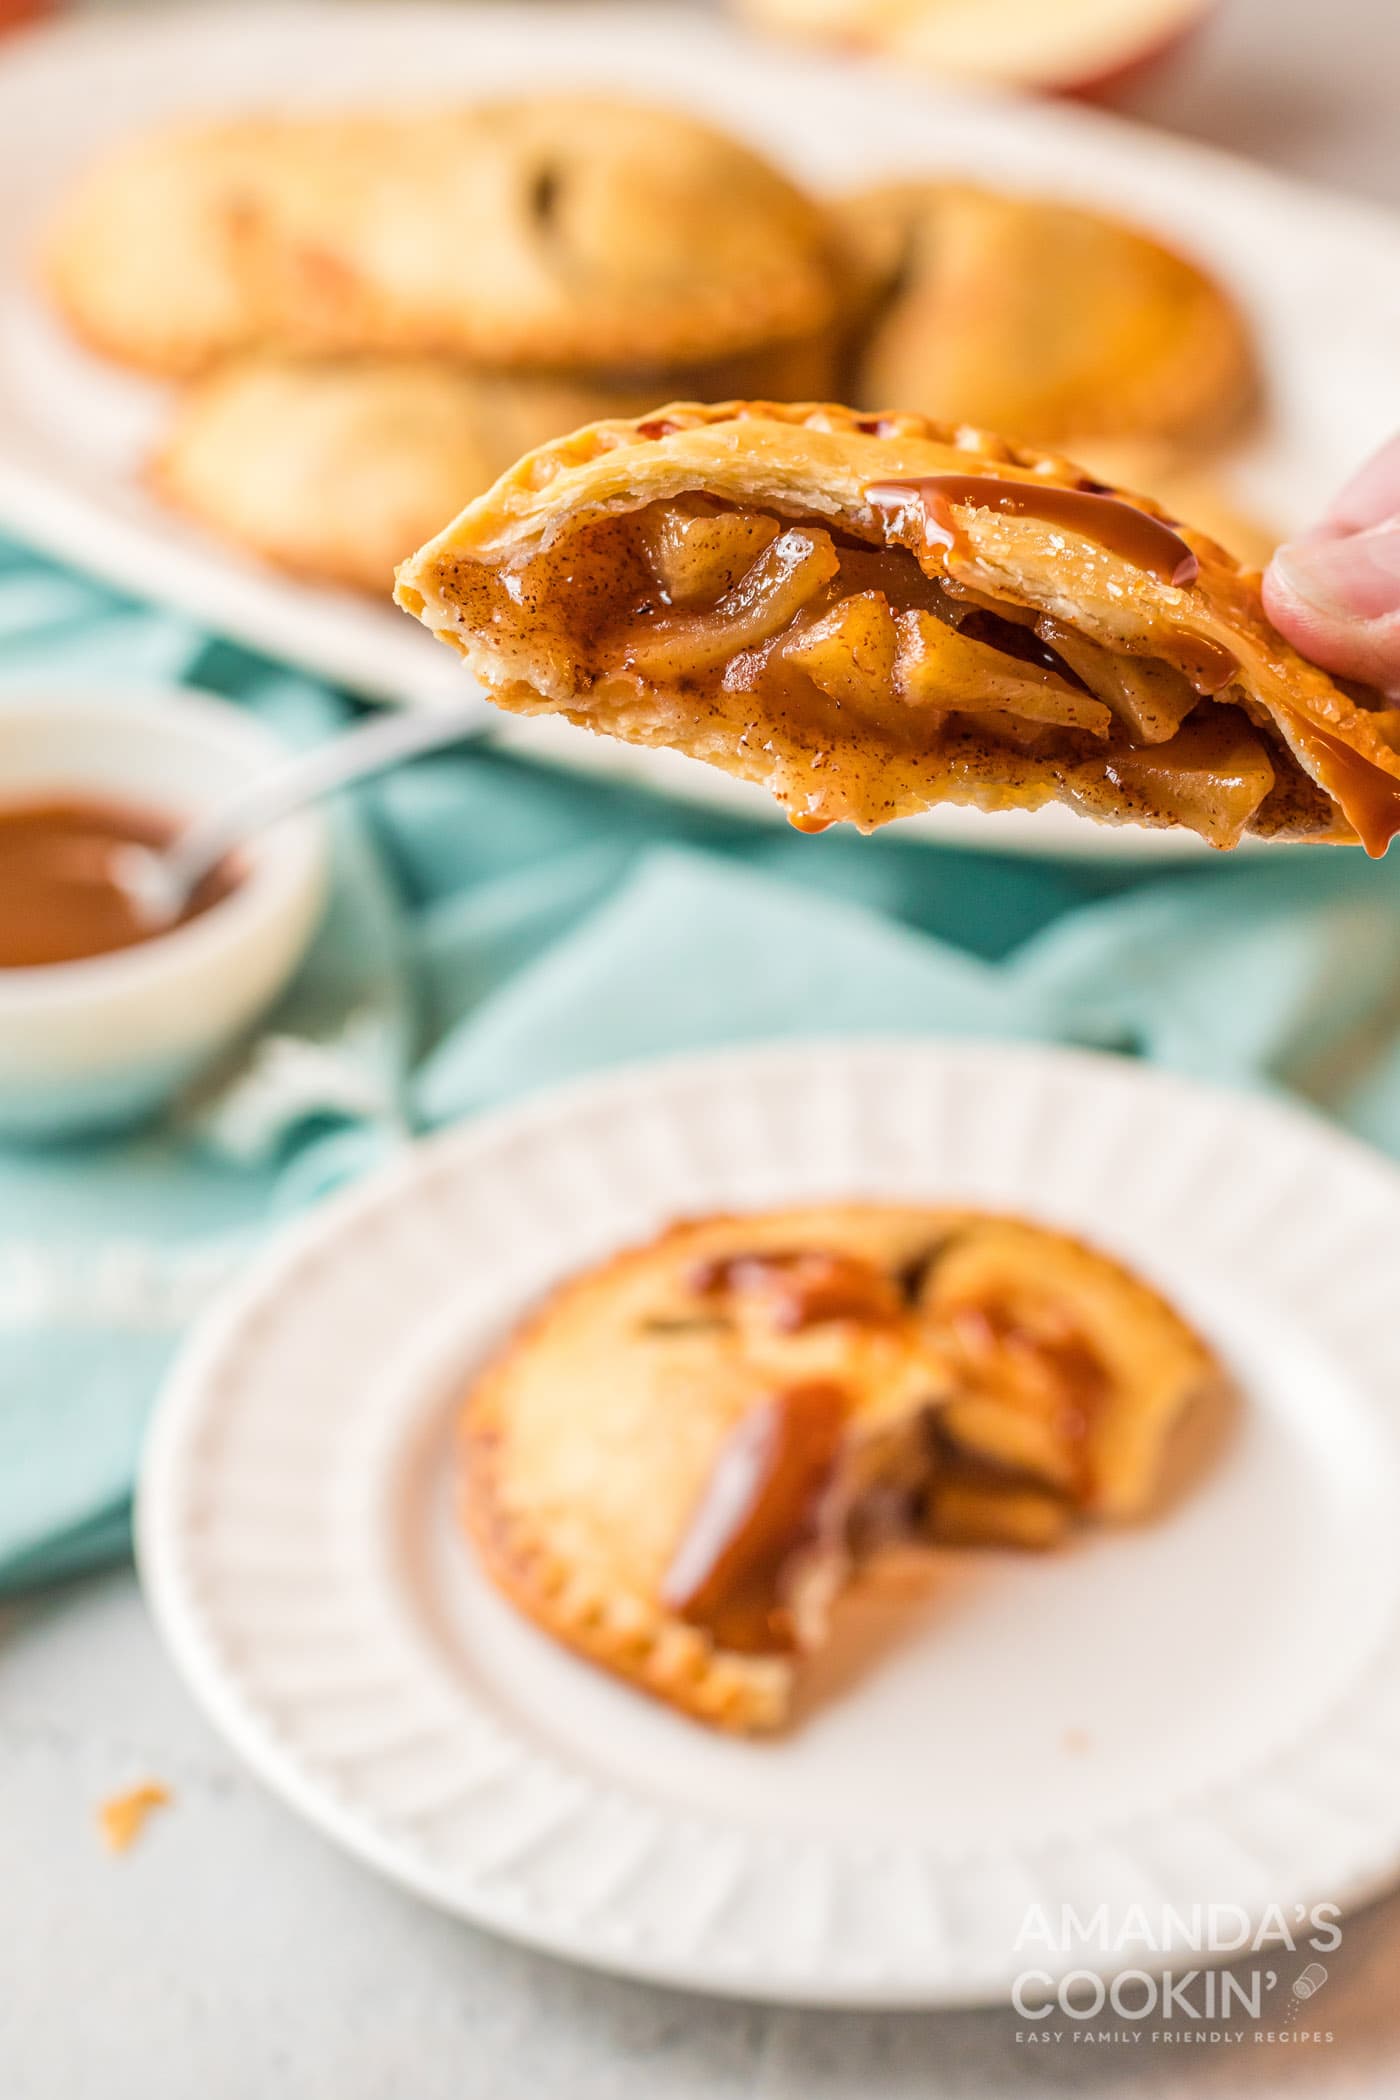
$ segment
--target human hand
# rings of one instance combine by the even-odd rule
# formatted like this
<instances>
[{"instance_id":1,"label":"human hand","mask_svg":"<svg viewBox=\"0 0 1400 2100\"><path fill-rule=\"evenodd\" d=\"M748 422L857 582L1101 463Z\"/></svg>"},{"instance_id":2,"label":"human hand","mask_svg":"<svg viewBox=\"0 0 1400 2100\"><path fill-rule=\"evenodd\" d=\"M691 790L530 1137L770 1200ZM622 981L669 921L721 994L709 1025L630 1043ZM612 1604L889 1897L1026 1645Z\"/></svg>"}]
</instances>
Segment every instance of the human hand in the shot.
<instances>
[{"instance_id":1,"label":"human hand","mask_svg":"<svg viewBox=\"0 0 1400 2100\"><path fill-rule=\"evenodd\" d=\"M1300 652L1333 673L1371 684L1400 700L1400 439L1399 435L1373 456L1341 491L1320 525L1277 550L1264 577L1264 605L1275 626Z\"/></svg>"}]
</instances>

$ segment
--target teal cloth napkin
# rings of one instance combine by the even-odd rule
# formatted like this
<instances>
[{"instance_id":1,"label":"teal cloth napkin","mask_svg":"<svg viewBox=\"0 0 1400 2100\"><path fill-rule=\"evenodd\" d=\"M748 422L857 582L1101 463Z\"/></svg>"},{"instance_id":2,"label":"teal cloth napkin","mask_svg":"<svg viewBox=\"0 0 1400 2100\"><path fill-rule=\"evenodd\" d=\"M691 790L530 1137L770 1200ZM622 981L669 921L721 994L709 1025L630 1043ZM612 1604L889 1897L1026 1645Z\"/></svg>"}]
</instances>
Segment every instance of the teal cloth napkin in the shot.
<instances>
[{"instance_id":1,"label":"teal cloth napkin","mask_svg":"<svg viewBox=\"0 0 1400 2100\"><path fill-rule=\"evenodd\" d=\"M1051 1038L1110 1048L1232 1083L1291 1087L1380 1144L1400 1152L1400 868L1340 852L1298 852L1194 865L1170 876L961 853L892 837L799 836L472 748L401 772L336 809L334 899L301 975L230 1078L135 1136L78 1146L0 1150L0 1589L25 1587L93 1566L126 1550L130 1490L144 1421L164 1367L185 1326L275 1224L424 1131L578 1072L641 1056L786 1035L895 1031ZM156 680L204 686L239 700L296 742L330 734L352 711L344 695L0 545L0 695L82 682L112 693Z\"/></svg>"}]
</instances>

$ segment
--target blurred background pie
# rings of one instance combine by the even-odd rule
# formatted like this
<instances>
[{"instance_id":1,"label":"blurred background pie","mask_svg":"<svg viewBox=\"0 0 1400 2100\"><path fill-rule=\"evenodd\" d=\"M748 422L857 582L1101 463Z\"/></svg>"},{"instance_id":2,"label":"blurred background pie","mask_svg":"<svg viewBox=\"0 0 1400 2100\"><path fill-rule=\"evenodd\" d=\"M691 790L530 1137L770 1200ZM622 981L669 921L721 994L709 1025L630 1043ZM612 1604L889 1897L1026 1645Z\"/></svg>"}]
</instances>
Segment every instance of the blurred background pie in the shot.
<instances>
[{"instance_id":1,"label":"blurred background pie","mask_svg":"<svg viewBox=\"0 0 1400 2100\"><path fill-rule=\"evenodd\" d=\"M41 261L48 293L77 337L117 361L188 386L151 465L150 486L211 529L293 576L385 594L395 565L524 452L586 422L682 399L850 400L876 410L918 411L1086 454L1108 441L1137 473L1112 474L1212 528L1247 559L1271 538L1219 497L1211 460L1245 427L1260 386L1249 330L1228 291L1188 257L1099 211L947 181L893 183L853 196L812 197L746 145L674 110L594 97L538 96L457 109L305 115L268 113L153 131L99 157L53 217Z\"/></svg>"}]
</instances>

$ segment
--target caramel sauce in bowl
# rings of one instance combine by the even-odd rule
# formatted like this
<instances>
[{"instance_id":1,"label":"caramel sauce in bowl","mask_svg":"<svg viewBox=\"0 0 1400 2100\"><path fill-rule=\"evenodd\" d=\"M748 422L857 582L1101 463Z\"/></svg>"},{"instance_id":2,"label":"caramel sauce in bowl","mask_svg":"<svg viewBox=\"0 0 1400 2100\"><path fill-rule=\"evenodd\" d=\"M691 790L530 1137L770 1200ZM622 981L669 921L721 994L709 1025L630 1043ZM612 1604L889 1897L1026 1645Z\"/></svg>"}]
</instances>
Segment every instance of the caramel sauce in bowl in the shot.
<instances>
[{"instance_id":1,"label":"caramel sauce in bowl","mask_svg":"<svg viewBox=\"0 0 1400 2100\"><path fill-rule=\"evenodd\" d=\"M176 930L230 895L240 878L239 866L230 860L199 884L174 927L152 926L119 880L116 864L121 847L133 845L159 851L169 845L181 829L178 819L147 808L93 798L0 800L0 970L63 965L117 952Z\"/></svg>"},{"instance_id":2,"label":"caramel sauce in bowl","mask_svg":"<svg viewBox=\"0 0 1400 2100\"><path fill-rule=\"evenodd\" d=\"M246 1036L299 964L320 915L326 889L327 837L319 814L303 813L253 840L201 892L181 923L153 934L131 923L122 893L106 881L105 855L124 840L154 845L185 820L270 769L286 754L280 739L244 711L211 695L175 690L130 696L37 695L0 701L0 1138L36 1141L118 1126L151 1115Z\"/></svg>"}]
</instances>

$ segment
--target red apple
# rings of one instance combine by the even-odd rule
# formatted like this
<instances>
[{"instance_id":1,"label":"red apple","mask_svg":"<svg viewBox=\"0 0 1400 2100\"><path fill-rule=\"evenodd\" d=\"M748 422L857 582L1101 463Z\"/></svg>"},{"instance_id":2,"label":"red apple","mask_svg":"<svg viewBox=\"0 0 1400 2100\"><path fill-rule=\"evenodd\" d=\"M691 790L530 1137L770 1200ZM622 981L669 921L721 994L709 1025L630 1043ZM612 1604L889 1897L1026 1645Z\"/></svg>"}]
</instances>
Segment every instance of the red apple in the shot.
<instances>
[{"instance_id":1,"label":"red apple","mask_svg":"<svg viewBox=\"0 0 1400 2100\"><path fill-rule=\"evenodd\" d=\"M0 0L0 32L35 21L52 10L52 0Z\"/></svg>"},{"instance_id":2,"label":"red apple","mask_svg":"<svg viewBox=\"0 0 1400 2100\"><path fill-rule=\"evenodd\" d=\"M933 75L1046 94L1106 95L1129 83L1171 51L1207 15L1213 0L745 0L748 13L766 26L791 33L830 38Z\"/></svg>"}]
</instances>

